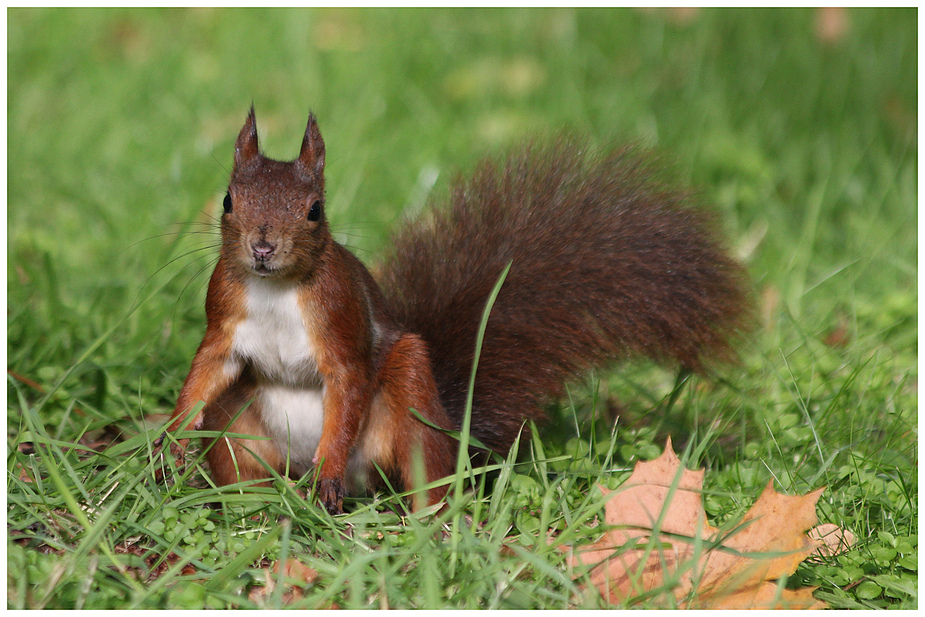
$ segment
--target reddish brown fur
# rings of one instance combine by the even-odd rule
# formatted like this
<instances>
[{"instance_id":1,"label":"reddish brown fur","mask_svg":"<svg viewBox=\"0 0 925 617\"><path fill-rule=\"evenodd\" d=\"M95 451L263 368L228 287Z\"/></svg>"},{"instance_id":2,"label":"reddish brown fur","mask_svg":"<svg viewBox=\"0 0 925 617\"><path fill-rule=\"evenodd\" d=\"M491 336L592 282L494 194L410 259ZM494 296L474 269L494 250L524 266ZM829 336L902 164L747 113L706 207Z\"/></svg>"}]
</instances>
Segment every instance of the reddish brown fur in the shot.
<instances>
[{"instance_id":1,"label":"reddish brown fur","mask_svg":"<svg viewBox=\"0 0 925 617\"><path fill-rule=\"evenodd\" d=\"M402 225L393 239L394 253L385 263L378 279L402 328L419 334L428 344L443 405L456 425L461 422L473 357L475 336L486 299L507 262L514 262L489 318L475 385L472 432L480 441L502 452L509 448L526 418L541 416L543 401L563 395L564 382L590 369L632 356L645 356L701 370L709 360L722 361L734 356L730 341L746 322L749 306L741 267L729 259L708 215L692 205L687 194L666 189L653 180L652 164L642 154L626 149L594 157L585 145L564 139L547 147L527 147L511 156L503 166L486 161L471 180L454 184L449 207L436 207L419 222Z\"/></svg>"},{"instance_id":2,"label":"reddish brown fur","mask_svg":"<svg viewBox=\"0 0 925 617\"><path fill-rule=\"evenodd\" d=\"M319 492L324 503L342 500L344 489L343 482L352 448L357 442L361 425L367 416L374 392L372 331L361 281L350 267L354 263L344 258L345 249L332 242L316 281L304 289L300 298L307 314L316 316L318 320L312 327L313 341L319 350L318 370L324 377L326 386L324 402L325 414L321 439L314 462L321 465L319 472ZM335 409L337 413L326 413Z\"/></svg>"},{"instance_id":3,"label":"reddish brown fur","mask_svg":"<svg viewBox=\"0 0 925 617\"><path fill-rule=\"evenodd\" d=\"M296 284L302 316L324 388L322 432L315 454L321 502L333 511L340 511L350 456L360 454L406 488L415 486L415 459L423 461L424 481L432 482L454 471L456 441L416 419L411 408L442 429L459 429L472 361L475 335L487 296L507 262L514 263L490 316L476 380L472 427L474 436L494 449L507 450L527 417L539 417L543 400L562 395L564 382L586 370L637 354L701 369L711 356L719 360L731 358L730 336L742 327L748 307L741 268L727 257L708 217L690 205L686 194L665 190L652 180L645 158L625 150L601 156L587 156L585 146L563 140L547 148L525 148L501 167L486 162L469 183L456 183L449 208L437 208L425 220L405 225L396 236L394 255L385 262L380 279L384 294L363 264L331 238L324 216L312 218L309 208L323 203L325 147L314 118L310 117L299 158L289 164L268 159L259 153L253 109L237 140L229 196L234 212L222 217L222 253L210 283L206 307L208 327L178 400L171 429L175 431L198 400L207 404L192 426L267 437L260 401L254 400L261 376L248 362L229 362L235 329L247 316L244 286L249 276L269 276ZM285 474L287 462L272 441L223 438L208 453L214 479L220 484L270 477L264 465ZM429 504L442 499L446 488L434 488L425 495Z\"/></svg>"},{"instance_id":4,"label":"reddish brown fur","mask_svg":"<svg viewBox=\"0 0 925 617\"><path fill-rule=\"evenodd\" d=\"M241 303L240 283L230 274L221 258L211 276L207 293L206 308L208 326L203 339L197 351L189 373L185 380L173 413L174 420L168 430L175 431L185 427L194 430L202 427L202 410L192 419L188 415L199 401L212 401L233 379L224 375L224 364L230 352L231 337L229 333L237 322L243 318L244 309Z\"/></svg>"},{"instance_id":5,"label":"reddish brown fur","mask_svg":"<svg viewBox=\"0 0 925 617\"><path fill-rule=\"evenodd\" d=\"M417 335L405 334L393 345L381 370L378 382L383 392L388 415L376 436L387 446L383 449L386 455L375 459L386 472L396 474L404 486L409 488L415 486L414 469L414 456L420 456L425 482L430 483L452 473L455 459L455 442L445 434L430 428L416 418L408 409L414 409L436 426L449 430L453 426L440 403L439 395L430 367L430 362L424 342ZM440 500L446 492L446 486L429 490L427 502L434 503ZM418 501L416 507L424 505Z\"/></svg>"},{"instance_id":6,"label":"reddish brown fur","mask_svg":"<svg viewBox=\"0 0 925 617\"><path fill-rule=\"evenodd\" d=\"M213 479L217 484L222 485L263 478L269 479L273 476L264 465L284 474L286 461L280 457L278 449L268 440L242 440L223 436L212 446L213 439L203 439L203 446L208 449L207 458ZM206 407L202 429L209 431L225 431L229 433L268 437L260 419L259 403L254 400L254 385L252 376L245 374ZM252 451L263 463L254 458Z\"/></svg>"}]
</instances>

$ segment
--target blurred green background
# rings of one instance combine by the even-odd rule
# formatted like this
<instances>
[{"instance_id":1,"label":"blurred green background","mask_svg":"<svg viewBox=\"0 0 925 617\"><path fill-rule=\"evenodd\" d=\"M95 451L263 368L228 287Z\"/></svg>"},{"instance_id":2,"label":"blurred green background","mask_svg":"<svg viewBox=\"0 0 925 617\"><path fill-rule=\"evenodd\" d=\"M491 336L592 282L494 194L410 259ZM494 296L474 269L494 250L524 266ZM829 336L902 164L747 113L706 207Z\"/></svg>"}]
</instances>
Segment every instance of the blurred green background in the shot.
<instances>
[{"instance_id":1,"label":"blurred green background","mask_svg":"<svg viewBox=\"0 0 925 617\"><path fill-rule=\"evenodd\" d=\"M23 374L56 377L87 345L128 314L91 359L116 389L134 389L168 407L202 331L202 294L214 253L214 224L229 170L233 141L253 101L264 150L278 159L295 157L309 109L317 113L327 145L329 215L338 236L368 262L383 248L391 226L479 159L523 138L566 130L589 136L597 145L639 140L674 159L675 174L718 211L734 247L752 272L771 351L792 333L820 337L842 325L871 348L885 343L914 355L916 298L917 32L915 10L856 10L828 13L809 10L113 10L10 9L8 15L8 347L10 367ZM153 289L158 292L129 315L135 302Z\"/></svg>"},{"instance_id":2,"label":"blurred green background","mask_svg":"<svg viewBox=\"0 0 925 617\"><path fill-rule=\"evenodd\" d=\"M854 336L881 338L900 322L913 320L916 295L916 12L899 10L859 10L830 14L807 10L217 10L63 10L11 9L8 13L8 346L10 367L25 374L54 374L158 284L165 286L109 337L94 360L101 366L133 367L125 377L156 387L157 398L167 407L202 332L202 294L214 253L214 223L229 170L233 141L253 101L264 150L278 159L295 157L309 109L317 113L327 145L329 215L338 236L369 263L384 246L391 226L479 159L523 138L568 129L603 145L638 140L668 155L681 182L695 186L703 200L718 210L735 248L753 275L773 346L788 334L774 328L778 318L794 317L791 327L820 336L847 320ZM915 330L906 326L898 335L903 348L915 347Z\"/></svg>"}]
</instances>

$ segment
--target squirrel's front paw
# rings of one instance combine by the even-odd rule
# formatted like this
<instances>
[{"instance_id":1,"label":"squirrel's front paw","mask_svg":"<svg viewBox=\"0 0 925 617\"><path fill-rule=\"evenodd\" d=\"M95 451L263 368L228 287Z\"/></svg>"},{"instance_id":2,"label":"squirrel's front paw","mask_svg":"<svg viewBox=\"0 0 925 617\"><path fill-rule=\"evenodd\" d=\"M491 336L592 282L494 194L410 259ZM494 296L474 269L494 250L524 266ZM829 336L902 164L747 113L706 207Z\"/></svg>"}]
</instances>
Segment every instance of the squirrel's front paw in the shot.
<instances>
[{"instance_id":1,"label":"squirrel's front paw","mask_svg":"<svg viewBox=\"0 0 925 617\"><path fill-rule=\"evenodd\" d=\"M316 491L319 500L324 507L333 515L339 514L343 513L343 501L345 494L345 489L343 480L336 478L321 478L318 482Z\"/></svg>"}]
</instances>

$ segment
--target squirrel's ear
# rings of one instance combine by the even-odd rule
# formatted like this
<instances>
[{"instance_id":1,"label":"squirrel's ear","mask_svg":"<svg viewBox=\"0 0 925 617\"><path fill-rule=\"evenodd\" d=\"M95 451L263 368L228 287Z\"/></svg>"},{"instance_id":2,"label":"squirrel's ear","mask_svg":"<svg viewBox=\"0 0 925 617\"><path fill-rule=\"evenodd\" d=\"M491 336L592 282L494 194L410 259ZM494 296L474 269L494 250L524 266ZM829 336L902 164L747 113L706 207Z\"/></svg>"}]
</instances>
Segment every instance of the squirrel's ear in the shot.
<instances>
[{"instance_id":1,"label":"squirrel's ear","mask_svg":"<svg viewBox=\"0 0 925 617\"><path fill-rule=\"evenodd\" d=\"M246 165L256 158L259 154L259 149L254 107L252 105L246 121L237 138L235 146L234 163L235 168L239 168Z\"/></svg>"},{"instance_id":2,"label":"squirrel's ear","mask_svg":"<svg viewBox=\"0 0 925 617\"><path fill-rule=\"evenodd\" d=\"M298 161L305 169L316 176L320 176L323 173L325 160L325 146L314 114L310 113Z\"/></svg>"}]
</instances>

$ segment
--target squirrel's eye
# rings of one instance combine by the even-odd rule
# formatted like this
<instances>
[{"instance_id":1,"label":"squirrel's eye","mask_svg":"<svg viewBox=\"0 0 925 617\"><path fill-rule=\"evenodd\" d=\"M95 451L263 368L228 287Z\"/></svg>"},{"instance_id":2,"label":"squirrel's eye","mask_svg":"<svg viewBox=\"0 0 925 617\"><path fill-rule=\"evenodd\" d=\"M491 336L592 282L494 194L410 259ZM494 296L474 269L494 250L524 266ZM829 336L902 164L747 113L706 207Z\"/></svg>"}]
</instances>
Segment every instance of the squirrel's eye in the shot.
<instances>
[{"instance_id":1,"label":"squirrel's eye","mask_svg":"<svg viewBox=\"0 0 925 617\"><path fill-rule=\"evenodd\" d=\"M230 193L226 193L223 201L223 205L224 213L230 213L232 210L232 201L230 195Z\"/></svg>"},{"instance_id":2,"label":"squirrel's eye","mask_svg":"<svg viewBox=\"0 0 925 617\"><path fill-rule=\"evenodd\" d=\"M319 220L321 218L322 210L322 205L320 200L315 200L312 204L308 213L307 217L308 221L314 222Z\"/></svg>"}]
</instances>

